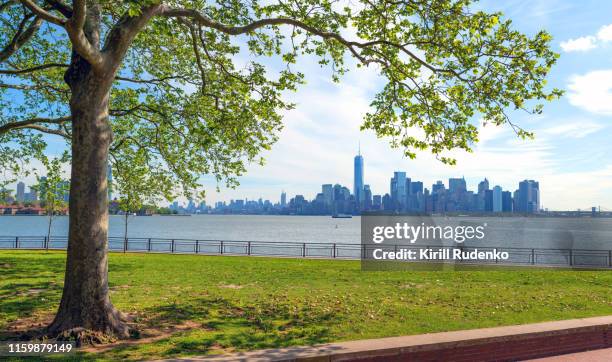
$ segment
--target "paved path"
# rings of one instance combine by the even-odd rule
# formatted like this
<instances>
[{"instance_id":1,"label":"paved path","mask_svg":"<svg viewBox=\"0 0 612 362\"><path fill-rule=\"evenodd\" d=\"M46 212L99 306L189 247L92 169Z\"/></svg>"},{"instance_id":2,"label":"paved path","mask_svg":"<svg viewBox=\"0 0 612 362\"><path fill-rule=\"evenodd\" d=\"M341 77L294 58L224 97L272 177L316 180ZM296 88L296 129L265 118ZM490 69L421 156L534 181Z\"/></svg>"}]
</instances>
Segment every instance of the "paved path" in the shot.
<instances>
[{"instance_id":1,"label":"paved path","mask_svg":"<svg viewBox=\"0 0 612 362\"><path fill-rule=\"evenodd\" d=\"M476 354L480 350L487 350L486 343L509 342L503 348L514 344L513 349L524 352L526 347L523 342L547 336L570 336L578 330L596 330L601 334L605 330L610 330L612 323L612 315L608 316L509 326L406 336L332 343L312 346L294 347L243 352L223 355L194 357L165 360L169 361L214 361L218 362L241 361L255 362L284 361L329 361L352 360L366 357L392 357L399 358L406 352L417 352L427 350L430 355L439 357L450 352L455 354L456 348L472 346ZM593 359L593 362L612 362L609 348L604 350L602 359ZM564 360L546 359L541 361L592 361L578 354L577 359ZM599 357L602 351L593 351L593 356ZM589 337L581 337L583 342L589 342ZM550 350L550 346L546 344L546 348ZM498 351L488 353L503 353Z\"/></svg>"},{"instance_id":2,"label":"paved path","mask_svg":"<svg viewBox=\"0 0 612 362\"><path fill-rule=\"evenodd\" d=\"M551 357L530 360L527 362L608 362L612 361L612 348L583 352Z\"/></svg>"}]
</instances>

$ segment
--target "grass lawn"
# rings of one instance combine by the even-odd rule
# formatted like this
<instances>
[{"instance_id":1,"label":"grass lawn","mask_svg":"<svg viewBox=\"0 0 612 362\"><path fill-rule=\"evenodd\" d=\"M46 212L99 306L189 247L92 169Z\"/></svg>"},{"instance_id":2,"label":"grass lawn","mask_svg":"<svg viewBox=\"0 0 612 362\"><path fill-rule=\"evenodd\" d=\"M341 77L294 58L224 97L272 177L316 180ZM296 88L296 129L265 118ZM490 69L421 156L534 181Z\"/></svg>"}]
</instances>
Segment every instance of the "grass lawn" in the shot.
<instances>
[{"instance_id":1,"label":"grass lawn","mask_svg":"<svg viewBox=\"0 0 612 362\"><path fill-rule=\"evenodd\" d=\"M119 309L135 316L142 329L178 326L187 328L164 338L149 343L121 346L105 352L82 354L82 358L118 360L122 359L163 358L297 345L526 323L612 314L612 271L570 271L535 269L448 271L405 271L361 272L359 261L344 261L245 257L144 254L111 254L109 263L112 300ZM65 254L61 252L0 251L0 331L5 331L18 320L44 320L53 314L60 300Z\"/></svg>"}]
</instances>

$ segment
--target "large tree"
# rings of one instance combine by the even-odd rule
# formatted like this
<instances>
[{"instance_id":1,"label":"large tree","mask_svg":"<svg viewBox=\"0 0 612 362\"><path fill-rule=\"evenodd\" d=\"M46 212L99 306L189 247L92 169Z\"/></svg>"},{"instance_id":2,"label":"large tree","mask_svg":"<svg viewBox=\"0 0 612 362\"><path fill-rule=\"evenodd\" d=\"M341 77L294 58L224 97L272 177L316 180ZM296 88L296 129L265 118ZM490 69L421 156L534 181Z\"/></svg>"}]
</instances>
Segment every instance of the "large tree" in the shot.
<instances>
[{"instance_id":1,"label":"large tree","mask_svg":"<svg viewBox=\"0 0 612 362\"><path fill-rule=\"evenodd\" d=\"M510 121L506 112L516 109L541 113L541 101L555 99L561 92L545 89L545 77L558 56L549 49L551 37L545 31L529 36L512 29L510 21L502 19L501 14L476 11L469 0L365 0L349 1L317 0L248 1L228 0L130 0L122 1L98 0L0 0L0 129L1 163L14 166L16 159L27 160L55 136L65 140L71 149L70 225L64 291L57 315L49 328L50 333L90 330L126 337L126 324L109 299L107 273L107 239L108 219L107 166L116 156L146 168L162 193L199 191L202 174L214 175L218 181L233 186L248 162L260 161L259 152L270 147L281 128L281 112L294 106L282 98L305 79L290 66L302 54L319 57L321 65L330 67L335 82L352 64L375 69L385 83L373 100L362 127L390 139L393 146L402 148L410 158L419 150L431 150L444 162L454 163L446 152L456 148L469 150L479 135L474 119L478 117L496 125L509 124L521 137L529 134ZM287 64L278 70L270 65Z\"/></svg>"}]
</instances>

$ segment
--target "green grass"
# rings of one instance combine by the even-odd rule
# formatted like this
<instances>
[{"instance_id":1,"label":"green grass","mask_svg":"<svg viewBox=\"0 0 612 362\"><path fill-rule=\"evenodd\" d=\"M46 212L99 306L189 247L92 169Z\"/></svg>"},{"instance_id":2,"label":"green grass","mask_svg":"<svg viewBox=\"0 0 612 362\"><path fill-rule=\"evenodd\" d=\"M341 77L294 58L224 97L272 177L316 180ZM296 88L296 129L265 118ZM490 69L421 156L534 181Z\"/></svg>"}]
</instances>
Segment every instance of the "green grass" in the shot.
<instances>
[{"instance_id":1,"label":"green grass","mask_svg":"<svg viewBox=\"0 0 612 362\"><path fill-rule=\"evenodd\" d=\"M119 309L138 316L139 323L149 326L170 326L189 322L198 324L198 328L180 332L157 342L117 348L101 354L87 354L79 357L95 359L151 359L307 344L516 324L612 314L612 271L570 271L535 269L448 271L405 271L361 272L359 261L346 261L216 256L111 254L109 267L112 300ZM65 253L56 252L2 251L0 257L0 330L4 331L18 319L43 317L53 313L60 299Z\"/></svg>"}]
</instances>

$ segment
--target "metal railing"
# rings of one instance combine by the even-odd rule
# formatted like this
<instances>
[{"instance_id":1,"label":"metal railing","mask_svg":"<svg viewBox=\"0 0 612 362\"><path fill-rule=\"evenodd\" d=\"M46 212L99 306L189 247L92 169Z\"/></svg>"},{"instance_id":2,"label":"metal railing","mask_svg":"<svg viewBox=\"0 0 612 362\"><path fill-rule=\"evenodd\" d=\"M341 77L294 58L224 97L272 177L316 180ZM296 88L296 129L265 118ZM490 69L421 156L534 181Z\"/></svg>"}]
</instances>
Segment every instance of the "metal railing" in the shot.
<instances>
[{"instance_id":1,"label":"metal railing","mask_svg":"<svg viewBox=\"0 0 612 362\"><path fill-rule=\"evenodd\" d=\"M351 259L366 259L372 250L379 246L339 243L323 243L248 241L200 239L135 238L109 237L108 247L110 251L123 252L138 252L225 255L266 256L309 258ZM493 260L465 261L465 263L480 264L507 264L553 266L585 267L592 268L612 268L612 250L565 249L537 248L462 246L462 251L467 252L476 250L481 251L493 251L508 252L509 258L505 260ZM48 240L46 236L0 236L0 249L61 250L66 249L68 241L66 236L52 237ZM448 249L453 249L458 247L435 245L437 246L413 245L385 245L386 249L390 248L419 249L425 248Z\"/></svg>"}]
</instances>

